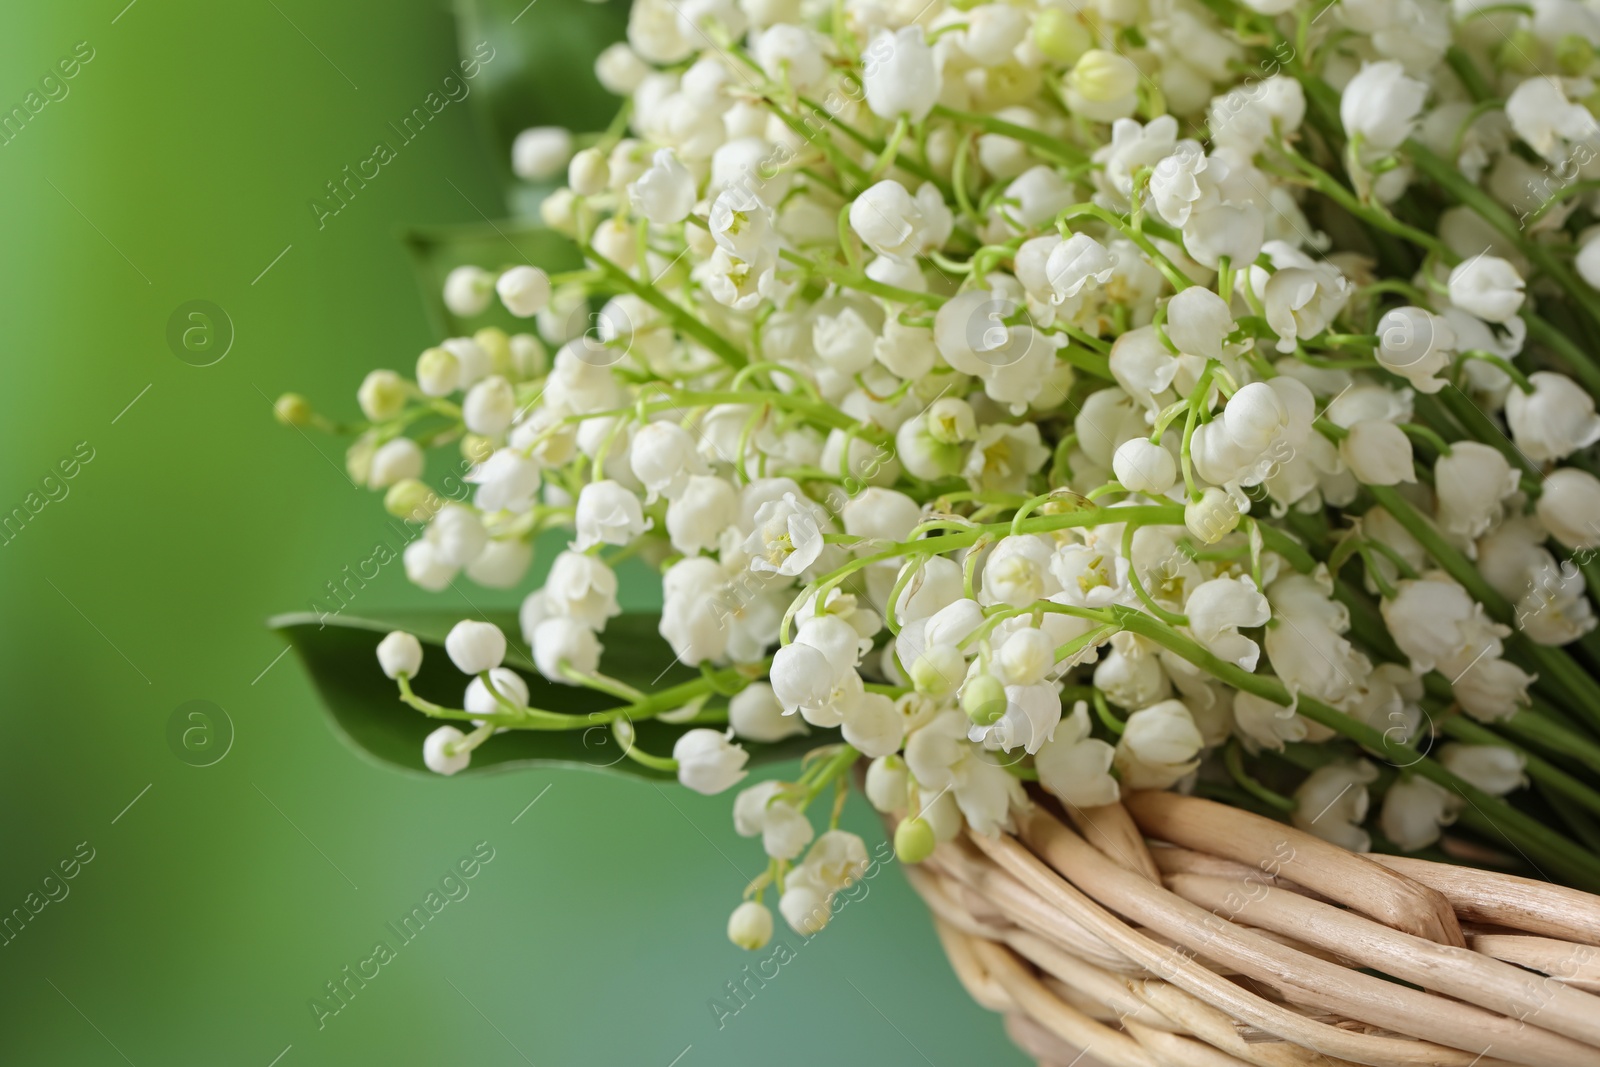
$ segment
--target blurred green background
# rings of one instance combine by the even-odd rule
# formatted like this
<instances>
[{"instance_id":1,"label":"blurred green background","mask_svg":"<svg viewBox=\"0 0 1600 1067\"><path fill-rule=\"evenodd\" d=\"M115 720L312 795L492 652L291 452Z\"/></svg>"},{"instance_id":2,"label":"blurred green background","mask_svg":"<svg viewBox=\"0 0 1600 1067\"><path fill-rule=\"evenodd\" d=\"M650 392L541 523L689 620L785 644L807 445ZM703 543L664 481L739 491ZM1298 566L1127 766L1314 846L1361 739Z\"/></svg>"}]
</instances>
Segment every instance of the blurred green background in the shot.
<instances>
[{"instance_id":1,"label":"blurred green background","mask_svg":"<svg viewBox=\"0 0 1600 1067\"><path fill-rule=\"evenodd\" d=\"M751 959L724 941L724 920L761 856L732 832L728 801L591 773L534 771L456 781L413 779L361 761L332 735L296 662L261 622L272 612L301 609L345 568L367 558L387 527L378 500L347 482L336 442L276 426L270 399L292 387L349 416L360 376L376 364L406 368L435 337L399 236L408 225L476 223L504 214L506 165L496 145L532 121L597 123L589 58L621 24L622 1L538 0L457 13L436 0L331 5L298 0L7 5L0 22L0 112L25 108L0 150L7 371L0 428L0 514L25 509L0 542L4 597L1 914L23 909L0 953L0 1059L9 1064L632 1063L664 1067L753 1062L1021 1063L998 1023L960 991L903 876L889 869L720 1030L709 1004ZM468 37L496 48L465 103L452 103L320 229L309 203L455 69L458 14ZM320 1029L309 1002L352 966L479 841L495 856L412 944ZM166 338L174 309L200 299L222 308L235 334L224 359L204 367L177 359ZM232 746L210 767L181 762L167 740L174 709L195 699L221 706L233 726ZM361 591L353 609L469 603L411 590L396 564ZM873 843L883 836L861 805L850 822ZM476 605L512 605L517 597L467 589ZM93 851L68 882L57 865ZM56 66L79 51L70 80Z\"/></svg>"}]
</instances>

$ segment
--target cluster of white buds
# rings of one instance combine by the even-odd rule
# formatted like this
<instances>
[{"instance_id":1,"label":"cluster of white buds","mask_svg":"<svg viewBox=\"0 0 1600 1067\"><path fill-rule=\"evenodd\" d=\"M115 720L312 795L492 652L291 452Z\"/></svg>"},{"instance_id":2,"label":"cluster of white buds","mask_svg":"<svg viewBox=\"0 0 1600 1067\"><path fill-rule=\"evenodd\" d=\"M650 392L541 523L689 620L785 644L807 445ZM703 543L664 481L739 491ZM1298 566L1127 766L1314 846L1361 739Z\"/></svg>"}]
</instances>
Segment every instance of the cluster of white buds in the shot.
<instances>
[{"instance_id":1,"label":"cluster of white buds","mask_svg":"<svg viewBox=\"0 0 1600 1067\"><path fill-rule=\"evenodd\" d=\"M360 392L367 419L351 468L427 532L405 555L418 584L516 585L542 530L569 527L574 537L521 608L522 633L544 678L612 694L629 755L709 794L746 778L746 747L807 735L816 745L797 780L750 784L734 803L738 832L761 839L771 866L730 920L730 938L750 948L770 937L769 885L793 928L812 934L867 858L861 839L839 830L840 802L819 835L809 805L844 788L859 757L870 803L897 821L897 854L916 862L958 833L1010 830L1033 782L1068 805L1106 805L1128 790L1177 788L1270 807L1342 845L1420 848L1436 840L1468 797L1497 809L1531 855L1593 858L1498 800L1549 764L1524 758L1524 741L1555 753L1594 724L1600 489L1594 471L1600 365L1581 338L1600 333L1600 230L1574 232L1599 211L1600 129L1591 111L1600 18L1565 0L1523 8L1289 0L964 2L635 0L627 39L600 57L599 78L627 100L626 123L599 137L531 129L516 141L517 173L569 182L542 202L543 221L577 242L586 263L568 274L459 268L444 287L452 311L470 317L497 297L537 332L452 339L422 354L415 381L375 371ZM661 635L705 685L671 708L599 672L607 621L617 614L615 562L637 554L662 571ZM493 727L522 725L515 686L498 682L503 643L458 628L447 648L478 686L483 727L429 737L427 765L452 774ZM421 451L413 442L459 442L474 492L442 499L420 487ZM670 755L643 753L621 722L652 716L689 724ZM414 643L391 637L379 658L402 685L419 658ZM1434 731L1460 742L1426 755Z\"/></svg>"}]
</instances>

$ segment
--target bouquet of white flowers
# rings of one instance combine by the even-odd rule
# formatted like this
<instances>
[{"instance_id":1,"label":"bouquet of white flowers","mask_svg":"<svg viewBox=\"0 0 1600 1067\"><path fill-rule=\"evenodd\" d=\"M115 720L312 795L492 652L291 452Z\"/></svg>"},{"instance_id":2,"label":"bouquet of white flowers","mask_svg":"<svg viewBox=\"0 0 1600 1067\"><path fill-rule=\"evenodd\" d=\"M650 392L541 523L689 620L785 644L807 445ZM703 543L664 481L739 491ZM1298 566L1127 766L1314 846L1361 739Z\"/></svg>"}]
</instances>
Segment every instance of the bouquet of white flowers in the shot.
<instances>
[{"instance_id":1,"label":"bouquet of white flowers","mask_svg":"<svg viewBox=\"0 0 1600 1067\"><path fill-rule=\"evenodd\" d=\"M1565 974L1536 943L1600 946L1600 904L1568 890L1409 859L1380 864L1349 853L1413 853L1600 890L1599 478L1600 308L1600 13L1578 0L1509 4L1397 0L635 0L628 33L596 65L623 108L605 133L526 130L512 154L525 179L567 179L541 202L542 222L577 245L577 269L457 267L443 284L450 312L472 319L498 300L528 332L484 328L422 352L413 377L378 369L363 381L348 470L416 533L402 556L421 587L519 585L543 531L574 531L518 617L525 653L495 623L471 618L430 637L467 678L416 692L423 642L398 629L375 648L402 701L439 724L419 744L426 768L453 775L523 733L522 757L626 761L707 794L731 790L738 833L760 839L769 865L731 914L728 936L750 950L769 942L775 905L796 932L814 934L869 861L863 840L837 826L853 784L880 812L980 1000L1019 1016L1018 1039L1048 1058L1051 1040L1110 1042L1112 1063L1453 1063L1593 1063L1600 1043L1593 960ZM659 569L664 606L651 621L620 613L616 564L633 556ZM423 483L425 447L458 447L465 476L444 491ZM1242 927L1218 889L1243 871L1266 889ZM797 778L743 783L755 762L804 755ZM1150 974L1136 1020L1103 985ZM1187 907L1218 916L1227 933L1161 925ZM329 424L293 394L277 410L290 425ZM658 632L676 663L667 686L648 653Z\"/></svg>"}]
</instances>

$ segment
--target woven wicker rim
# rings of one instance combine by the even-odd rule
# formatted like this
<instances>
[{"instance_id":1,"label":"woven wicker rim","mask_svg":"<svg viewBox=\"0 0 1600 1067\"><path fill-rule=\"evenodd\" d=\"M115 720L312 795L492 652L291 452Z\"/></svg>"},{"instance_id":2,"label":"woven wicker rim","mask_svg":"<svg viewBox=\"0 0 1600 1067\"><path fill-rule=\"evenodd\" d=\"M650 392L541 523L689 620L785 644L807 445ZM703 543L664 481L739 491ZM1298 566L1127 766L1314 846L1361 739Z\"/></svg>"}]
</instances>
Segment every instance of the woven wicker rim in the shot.
<instances>
[{"instance_id":1,"label":"woven wicker rim","mask_svg":"<svg viewBox=\"0 0 1600 1067\"><path fill-rule=\"evenodd\" d=\"M1354 854L1306 833L1239 809L1173 793L1134 793L1121 804L1056 814L1050 801L1034 805L1014 836L963 835L907 873L934 914L938 934L958 975L977 1002L1006 1016L1011 1037L1042 1064L1068 1065L1085 1053L1109 1067L1181 1067L1367 1064L1391 1067L1597 1066L1600 1054L1600 897L1528 879L1414 859Z\"/></svg>"}]
</instances>

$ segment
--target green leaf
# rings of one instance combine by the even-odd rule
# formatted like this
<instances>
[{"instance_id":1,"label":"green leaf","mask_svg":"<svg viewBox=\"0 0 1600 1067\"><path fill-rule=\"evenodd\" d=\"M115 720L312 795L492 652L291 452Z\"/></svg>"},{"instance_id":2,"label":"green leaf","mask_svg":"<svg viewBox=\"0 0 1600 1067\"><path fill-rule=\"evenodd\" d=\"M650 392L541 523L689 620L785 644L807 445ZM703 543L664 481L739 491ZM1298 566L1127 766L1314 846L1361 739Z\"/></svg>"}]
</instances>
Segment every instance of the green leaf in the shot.
<instances>
[{"instance_id":1,"label":"green leaf","mask_svg":"<svg viewBox=\"0 0 1600 1067\"><path fill-rule=\"evenodd\" d=\"M421 759L423 739L441 723L401 703L394 683L380 672L376 658L376 645L390 630L403 629L415 634L424 644L424 664L413 686L419 695L449 707L459 707L468 680L451 665L443 646L446 633L461 618L456 612L387 612L380 617L326 616L306 612L277 616L267 623L289 641L310 675L337 734L366 759L381 765L429 775ZM658 781L673 777L626 758L609 729L599 725L568 731L513 730L493 736L476 751L466 774L551 765L584 766ZM678 663L658 631L658 614L626 613L610 621L602 638L606 649L601 670L641 690L654 691L696 679L699 673ZM506 666L517 669L529 685L531 705L579 717L620 706L616 698L584 688L551 683L534 671L526 648L512 637L520 631L513 614L490 612L486 617L510 637ZM753 765L798 758L811 748L838 740L834 731L815 731L774 744L743 742ZM669 756L679 735L695 727L645 720L635 723L639 748L654 755Z\"/></svg>"},{"instance_id":2,"label":"green leaf","mask_svg":"<svg viewBox=\"0 0 1600 1067\"><path fill-rule=\"evenodd\" d=\"M457 317L446 308L442 296L445 277L457 266L473 264L492 271L520 264L531 264L552 273L580 268L583 260L571 240L539 223L516 220L501 220L469 225L413 227L402 231L401 239L410 256L432 329L439 338L468 335L484 327L497 326L511 333L530 331L531 321L511 316L496 298L487 312L468 320Z\"/></svg>"}]
</instances>

